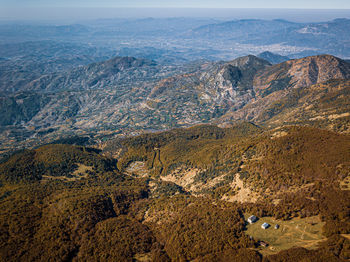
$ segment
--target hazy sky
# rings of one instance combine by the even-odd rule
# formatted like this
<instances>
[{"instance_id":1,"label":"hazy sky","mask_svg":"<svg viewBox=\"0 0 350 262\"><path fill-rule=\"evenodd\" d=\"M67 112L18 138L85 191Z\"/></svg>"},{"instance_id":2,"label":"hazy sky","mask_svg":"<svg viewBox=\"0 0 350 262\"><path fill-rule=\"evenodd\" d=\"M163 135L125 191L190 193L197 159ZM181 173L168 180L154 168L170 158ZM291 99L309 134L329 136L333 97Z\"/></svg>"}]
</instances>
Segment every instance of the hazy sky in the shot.
<instances>
[{"instance_id":1,"label":"hazy sky","mask_svg":"<svg viewBox=\"0 0 350 262\"><path fill-rule=\"evenodd\" d=\"M244 0L167 0L0 0L0 8L13 7L73 7L161 7L165 8L174 7L183 8L181 7L198 8L299 8L303 9L307 8L314 9L350 9L350 0Z\"/></svg>"},{"instance_id":2,"label":"hazy sky","mask_svg":"<svg viewBox=\"0 0 350 262\"><path fill-rule=\"evenodd\" d=\"M170 0L57 0L0 0L0 22L16 20L29 21L35 20L39 21L70 22L78 22L82 20L87 20L103 18L127 18L162 17L208 17L228 19L258 18L263 19L273 19L280 18L292 21L301 22L311 22L328 21L337 18L350 18L350 0Z\"/></svg>"}]
</instances>

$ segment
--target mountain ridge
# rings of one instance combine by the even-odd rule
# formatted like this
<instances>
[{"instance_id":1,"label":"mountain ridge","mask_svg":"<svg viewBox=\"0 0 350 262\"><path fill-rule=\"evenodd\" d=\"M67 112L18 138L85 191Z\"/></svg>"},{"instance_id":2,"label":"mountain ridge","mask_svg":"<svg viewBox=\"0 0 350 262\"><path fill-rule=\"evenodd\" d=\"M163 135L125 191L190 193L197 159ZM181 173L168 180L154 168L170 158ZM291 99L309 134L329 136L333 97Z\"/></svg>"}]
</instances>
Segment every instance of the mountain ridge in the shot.
<instances>
[{"instance_id":1,"label":"mountain ridge","mask_svg":"<svg viewBox=\"0 0 350 262\"><path fill-rule=\"evenodd\" d=\"M288 95L288 93L296 89L304 88L334 79L350 79L350 65L342 60L333 56L327 55L321 55L319 56L313 56L300 59L290 60L286 62L266 68L265 71L262 71L257 74L254 80L254 86L257 97L249 104L244 108L235 112L231 112L227 113L227 117L233 119L244 119L254 121L258 116L261 113L274 102Z\"/></svg>"},{"instance_id":2,"label":"mountain ridge","mask_svg":"<svg viewBox=\"0 0 350 262\"><path fill-rule=\"evenodd\" d=\"M53 130L39 139L53 137L57 133L90 132L101 135L107 130L118 135L127 132L144 132L144 130L163 130L179 127L186 127L201 123L214 123L225 126L239 120L257 121L256 123L269 122L268 117L274 104L289 96L295 90L326 82L332 79L350 79L350 64L329 54L296 59L273 65L265 60L250 55L226 62L202 62L186 67L164 67L148 60L129 58L115 58L110 60L81 67L67 73L55 74L50 77L45 76L33 82L32 94L28 93L3 94L1 100L2 126L7 130L13 125L35 139L37 133L46 134L46 130ZM337 108L334 114L341 114ZM312 119L318 115L311 114Z\"/></svg>"}]
</instances>

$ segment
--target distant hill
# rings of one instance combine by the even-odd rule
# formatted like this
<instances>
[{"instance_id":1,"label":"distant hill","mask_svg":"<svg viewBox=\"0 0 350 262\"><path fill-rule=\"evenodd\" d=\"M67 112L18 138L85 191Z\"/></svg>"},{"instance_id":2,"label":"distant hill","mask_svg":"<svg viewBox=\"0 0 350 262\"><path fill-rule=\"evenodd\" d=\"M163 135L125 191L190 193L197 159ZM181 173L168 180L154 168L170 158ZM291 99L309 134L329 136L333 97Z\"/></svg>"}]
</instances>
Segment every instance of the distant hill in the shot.
<instances>
[{"instance_id":1,"label":"distant hill","mask_svg":"<svg viewBox=\"0 0 350 262\"><path fill-rule=\"evenodd\" d=\"M289 29L290 28L297 28L300 26L299 24L283 20L271 20L249 19L245 19L241 20L236 20L202 26L194 29L187 33L187 35L193 37L197 37L217 39L236 39L234 40L243 39L247 39L255 34L261 35L266 34L270 34L271 32Z\"/></svg>"},{"instance_id":2,"label":"distant hill","mask_svg":"<svg viewBox=\"0 0 350 262\"><path fill-rule=\"evenodd\" d=\"M276 31L266 35L262 34L250 39L246 39L244 43L267 45L272 44L279 44L283 43L288 45L302 47L307 47L314 52L314 51L325 53L346 57L350 55L349 47L348 43L349 39L345 32L350 31L350 19L337 19L332 21L319 23L301 24L296 27L292 27L285 30ZM316 53L313 54L309 53L308 54L304 53L303 56L310 55L316 55Z\"/></svg>"},{"instance_id":3,"label":"distant hill","mask_svg":"<svg viewBox=\"0 0 350 262\"><path fill-rule=\"evenodd\" d=\"M58 73L68 71L74 68L105 60L111 57L115 53L107 48L97 48L82 44L78 44L56 41L29 41L25 42L6 44L0 44L0 55L7 58L0 60L0 92L4 91L9 92L14 92L27 89L24 87L34 80L41 77L46 74Z\"/></svg>"},{"instance_id":4,"label":"distant hill","mask_svg":"<svg viewBox=\"0 0 350 262\"><path fill-rule=\"evenodd\" d=\"M92 47L86 44L80 44L68 42L49 40L35 40L31 41L27 41L14 43L6 43L0 44L0 57L4 57L9 59L14 58L18 59L22 57L29 57L36 56L36 61L44 61L49 59L76 56L78 57L81 56L101 57L113 54L111 50L107 48L97 47Z\"/></svg>"},{"instance_id":5,"label":"distant hill","mask_svg":"<svg viewBox=\"0 0 350 262\"><path fill-rule=\"evenodd\" d=\"M284 56L267 51L264 52L257 55L257 57L258 57L268 61L272 64L277 64L290 60L290 58L286 56Z\"/></svg>"},{"instance_id":6,"label":"distant hill","mask_svg":"<svg viewBox=\"0 0 350 262\"><path fill-rule=\"evenodd\" d=\"M332 21L319 23L294 23L283 20L270 20L246 19L244 20L237 20L207 25L193 29L186 34L187 37L192 37L208 39L214 39L224 41L228 40L237 41L238 43L262 46L267 45L292 46L304 49L298 57L314 55L322 53L328 53L344 57L349 56L349 37L347 33L350 29L350 19L337 19Z\"/></svg>"},{"instance_id":7,"label":"distant hill","mask_svg":"<svg viewBox=\"0 0 350 262\"><path fill-rule=\"evenodd\" d=\"M156 77L157 73L155 63L151 61L143 59L138 59L130 57L116 57L109 60L75 68L69 71L61 73L59 72L49 74L29 76L27 76L25 81L12 81L13 85L9 85L11 74L13 74L15 78L18 72L5 71L1 73L3 78L0 90L9 92L20 91L25 91L44 90L48 91L74 89L89 89L93 87L98 88L96 87L116 83L130 83L130 81L137 81L138 77L140 79ZM149 69L142 73L142 67ZM149 76L144 76L145 72Z\"/></svg>"}]
</instances>

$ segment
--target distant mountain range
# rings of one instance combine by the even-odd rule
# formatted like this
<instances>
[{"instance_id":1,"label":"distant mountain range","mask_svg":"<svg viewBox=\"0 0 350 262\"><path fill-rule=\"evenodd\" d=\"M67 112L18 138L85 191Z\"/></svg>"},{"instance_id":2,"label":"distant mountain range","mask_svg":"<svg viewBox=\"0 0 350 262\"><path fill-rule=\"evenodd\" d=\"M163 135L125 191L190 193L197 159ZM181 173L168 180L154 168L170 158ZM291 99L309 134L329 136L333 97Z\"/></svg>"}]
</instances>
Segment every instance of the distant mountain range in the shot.
<instances>
[{"instance_id":1,"label":"distant mountain range","mask_svg":"<svg viewBox=\"0 0 350 262\"><path fill-rule=\"evenodd\" d=\"M133 134L142 132L190 126L199 123L215 123L221 125L231 125L233 121L247 120L270 125L281 122L288 118L291 122L308 121L312 124L337 127L334 123L348 118L343 115L348 106L341 101L341 95L346 95L349 63L325 53L349 58L349 20L343 19L320 23L296 23L283 20L264 20L252 19L228 21L210 19L180 18L150 19L117 19L88 22L78 25L0 24L0 140L4 148L10 148L14 145L42 143L63 136L86 134L96 137ZM331 109L318 109L321 113L306 109L300 103L307 97L331 93L336 82L341 85L337 97L341 106ZM304 118L293 117L287 110L305 111ZM308 88L321 83L329 83L316 91Z\"/></svg>"},{"instance_id":2,"label":"distant mountain range","mask_svg":"<svg viewBox=\"0 0 350 262\"><path fill-rule=\"evenodd\" d=\"M17 83L16 86L3 85L0 100L0 121L3 131L2 140L11 137L19 142L31 137L30 141L40 141L46 137L56 138L60 134L90 133L96 135L110 132L122 135L131 132L142 132L146 130L163 130L175 127L184 127L199 123L213 122L224 126L239 120L247 120L259 123L307 122L328 126L332 123L350 118L347 114L348 104L346 99L342 102L348 91L348 79L350 79L350 64L338 58L328 55L314 56L288 61L274 65L263 59L250 55L227 62L197 62L184 67L159 65L149 60L126 57L118 57L102 62L95 63L64 72L43 75L35 79L24 81L15 78L7 83ZM326 99L336 99L340 104L331 105L326 101L323 108L318 105L316 112L313 108L320 97ZM288 110L303 111L303 117L294 117ZM329 95L336 89L335 98ZM311 102L300 104L306 98Z\"/></svg>"},{"instance_id":3,"label":"distant mountain range","mask_svg":"<svg viewBox=\"0 0 350 262\"><path fill-rule=\"evenodd\" d=\"M317 23L296 23L280 19L272 20L250 19L226 21L215 19L181 18L149 18L145 19L108 19L69 25L45 25L18 23L1 23L0 28L0 58L26 50L28 56L34 52L29 51L33 45L33 51L37 50L35 42L41 43L45 52L47 45L43 41L52 41L59 45L66 41L77 46L82 46L81 50L77 49L76 54L86 53L87 49L96 48L100 50L108 49L121 56L135 56L139 58L145 58L166 63L178 63L204 59L217 61L231 59L248 54L257 54L268 51L292 58L299 58L312 55L329 54L344 58L350 58L349 34L350 26L350 19L339 19ZM61 54L67 49L67 42L61 50ZM97 53L90 49L89 53ZM60 53L58 49L54 53Z\"/></svg>"},{"instance_id":4,"label":"distant mountain range","mask_svg":"<svg viewBox=\"0 0 350 262\"><path fill-rule=\"evenodd\" d=\"M270 34L274 32L290 30L293 28L298 28L302 25L284 20L271 20L249 19L243 20L236 20L206 25L196 28L187 33L189 37L195 37L215 39L236 39L241 41L257 35L262 36L260 35Z\"/></svg>"},{"instance_id":5,"label":"distant mountain range","mask_svg":"<svg viewBox=\"0 0 350 262\"><path fill-rule=\"evenodd\" d=\"M303 47L310 50L320 53L332 53L336 55L350 56L349 39L347 33L350 29L350 19L337 19L329 22L317 23L294 23L283 20L252 20L239 20L202 26L189 32L187 36L203 38L226 40L234 40L242 44L263 45L274 45L279 44L289 46Z\"/></svg>"}]
</instances>

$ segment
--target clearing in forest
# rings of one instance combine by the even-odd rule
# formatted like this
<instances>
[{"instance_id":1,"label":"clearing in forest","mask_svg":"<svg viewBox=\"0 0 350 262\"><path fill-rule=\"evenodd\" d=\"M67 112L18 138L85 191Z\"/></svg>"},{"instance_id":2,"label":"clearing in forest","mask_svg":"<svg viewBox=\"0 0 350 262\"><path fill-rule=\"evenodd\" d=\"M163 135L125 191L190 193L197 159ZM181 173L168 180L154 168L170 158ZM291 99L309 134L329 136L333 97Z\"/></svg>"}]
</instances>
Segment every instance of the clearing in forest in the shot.
<instances>
[{"instance_id":1,"label":"clearing in forest","mask_svg":"<svg viewBox=\"0 0 350 262\"><path fill-rule=\"evenodd\" d=\"M138 177L148 177L150 174L149 170L148 170L145 162L139 161L135 161L131 163L130 164L126 169L126 174Z\"/></svg>"},{"instance_id":2,"label":"clearing in forest","mask_svg":"<svg viewBox=\"0 0 350 262\"><path fill-rule=\"evenodd\" d=\"M324 224L317 215L313 217L301 218L295 218L287 221L277 220L271 217L261 217L256 223L247 225L246 234L253 237L254 239L268 243L268 247L260 247L258 251L264 255L274 254L280 251L295 247L303 247L309 249L317 248L318 243L326 239L322 234L322 228ZM261 225L265 222L271 225L266 229L262 229ZM275 224L279 224L279 229L275 229ZM246 214L245 216L246 220L251 214Z\"/></svg>"}]
</instances>

